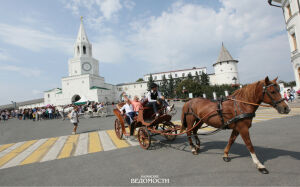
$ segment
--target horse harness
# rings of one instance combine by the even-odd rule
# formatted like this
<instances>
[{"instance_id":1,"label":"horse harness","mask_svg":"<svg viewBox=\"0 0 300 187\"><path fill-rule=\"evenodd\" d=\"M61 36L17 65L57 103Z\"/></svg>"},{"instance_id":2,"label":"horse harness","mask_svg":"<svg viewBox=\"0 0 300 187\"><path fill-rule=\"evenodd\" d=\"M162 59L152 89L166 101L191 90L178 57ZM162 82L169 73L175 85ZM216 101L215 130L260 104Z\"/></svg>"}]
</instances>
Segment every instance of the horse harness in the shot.
<instances>
[{"instance_id":1,"label":"horse harness","mask_svg":"<svg viewBox=\"0 0 300 187\"><path fill-rule=\"evenodd\" d=\"M239 104L240 101L235 100L235 98L233 95L232 98L225 98L222 96L216 101L213 102L217 102L217 114L220 118L222 123L222 125L220 129L230 129L229 126L231 124L243 119L247 118L251 118L255 117L255 113L244 113ZM223 114L224 114L223 111L222 103L228 100L232 100L234 103L234 107L235 117L234 117L230 119L225 122ZM267 89L272 86L274 87L277 92L279 92L278 86L277 88L274 83L269 85L266 85L268 86L263 85L263 90L262 101L266 93L268 97L269 97L272 103L271 105L275 108L277 107L277 105L283 101L284 101L284 98L280 99L281 100L275 101L274 99L271 95ZM191 106L191 102L189 105L188 111L185 113L184 114L184 118L188 115L192 115L199 121L202 119L197 115L194 112ZM238 115L238 110L239 110L241 114ZM209 118L215 116L213 115L211 116L209 116ZM250 103L249 103L247 104L252 104Z\"/></svg>"},{"instance_id":2,"label":"horse harness","mask_svg":"<svg viewBox=\"0 0 300 187\"><path fill-rule=\"evenodd\" d=\"M234 107L235 117L232 117L234 118L227 120L225 123L222 103L228 100L227 98L221 97L216 101L215 101L217 104L217 114L215 114L211 116L209 116L209 118L214 116L217 115L219 116L222 123L222 125L220 129L229 129L229 125L245 118L251 118L255 117L255 113L244 113L240 107L237 101L234 101ZM188 115L193 115L197 120L201 120L201 118L197 115L194 112L191 106L191 102L188 109L188 110L184 115L185 118L187 114ZM241 114L238 115L238 109L241 113Z\"/></svg>"}]
</instances>

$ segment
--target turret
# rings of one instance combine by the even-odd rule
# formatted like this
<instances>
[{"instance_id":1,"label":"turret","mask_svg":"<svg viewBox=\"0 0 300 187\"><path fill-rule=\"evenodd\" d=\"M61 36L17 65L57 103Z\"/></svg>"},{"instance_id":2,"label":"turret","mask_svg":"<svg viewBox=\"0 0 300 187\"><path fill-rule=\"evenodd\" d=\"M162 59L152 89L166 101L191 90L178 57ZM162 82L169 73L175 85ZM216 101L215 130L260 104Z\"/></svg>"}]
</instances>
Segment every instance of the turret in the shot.
<instances>
[{"instance_id":1,"label":"turret","mask_svg":"<svg viewBox=\"0 0 300 187\"><path fill-rule=\"evenodd\" d=\"M215 64L213 64L214 69L215 73L216 81L219 85L224 84L239 84L239 78L238 74L237 65L238 61L233 59L231 55L225 47L223 43L222 44L221 51Z\"/></svg>"}]
</instances>

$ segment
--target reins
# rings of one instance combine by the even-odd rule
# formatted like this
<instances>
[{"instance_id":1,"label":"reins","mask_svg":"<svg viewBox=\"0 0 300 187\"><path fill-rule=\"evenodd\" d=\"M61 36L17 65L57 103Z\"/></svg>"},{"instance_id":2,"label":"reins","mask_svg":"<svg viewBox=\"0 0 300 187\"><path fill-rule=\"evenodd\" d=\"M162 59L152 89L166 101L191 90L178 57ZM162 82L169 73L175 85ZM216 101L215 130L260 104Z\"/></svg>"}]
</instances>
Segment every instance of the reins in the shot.
<instances>
[{"instance_id":1,"label":"reins","mask_svg":"<svg viewBox=\"0 0 300 187\"><path fill-rule=\"evenodd\" d=\"M238 102L247 104L257 106L267 107L271 107L273 106L262 104L258 104L250 102L240 100L231 98L228 98L228 100L237 101Z\"/></svg>"}]
</instances>

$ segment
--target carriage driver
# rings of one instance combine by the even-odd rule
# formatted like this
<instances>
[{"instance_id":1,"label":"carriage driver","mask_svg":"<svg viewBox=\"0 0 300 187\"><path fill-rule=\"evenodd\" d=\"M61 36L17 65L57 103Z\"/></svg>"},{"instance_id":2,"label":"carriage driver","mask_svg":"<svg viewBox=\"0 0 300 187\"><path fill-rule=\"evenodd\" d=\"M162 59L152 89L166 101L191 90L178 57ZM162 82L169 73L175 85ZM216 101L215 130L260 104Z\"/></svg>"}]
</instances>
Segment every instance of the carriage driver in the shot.
<instances>
[{"instance_id":1,"label":"carriage driver","mask_svg":"<svg viewBox=\"0 0 300 187\"><path fill-rule=\"evenodd\" d=\"M157 111L158 102L161 102L166 108L167 106L167 110L170 111L174 108L174 103L171 107L165 100L165 99L158 90L158 88L157 84L153 83L150 86L151 90L148 92L146 98L147 96L148 101L147 106L148 106L152 107L156 115L156 117L159 116L158 109Z\"/></svg>"},{"instance_id":2,"label":"carriage driver","mask_svg":"<svg viewBox=\"0 0 300 187\"><path fill-rule=\"evenodd\" d=\"M134 131L134 127L132 123L133 121L133 119L136 113L134 112L133 107L130 100L128 99L129 98L125 99L126 104L124 105L123 106L123 107L119 109L121 113L122 115L123 113L123 111L124 109L127 117L126 120L129 125L130 123L130 136L132 136Z\"/></svg>"}]
</instances>

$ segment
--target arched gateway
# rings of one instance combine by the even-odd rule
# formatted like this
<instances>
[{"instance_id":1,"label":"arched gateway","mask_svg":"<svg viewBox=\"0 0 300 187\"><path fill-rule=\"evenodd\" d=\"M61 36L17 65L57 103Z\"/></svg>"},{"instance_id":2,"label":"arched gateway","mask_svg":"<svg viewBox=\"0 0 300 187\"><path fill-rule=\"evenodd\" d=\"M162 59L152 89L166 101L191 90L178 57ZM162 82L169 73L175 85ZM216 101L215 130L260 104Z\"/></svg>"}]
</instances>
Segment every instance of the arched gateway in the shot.
<instances>
[{"instance_id":1,"label":"arched gateway","mask_svg":"<svg viewBox=\"0 0 300 187\"><path fill-rule=\"evenodd\" d=\"M82 98L78 95L74 95L71 99L72 104L80 100Z\"/></svg>"}]
</instances>

